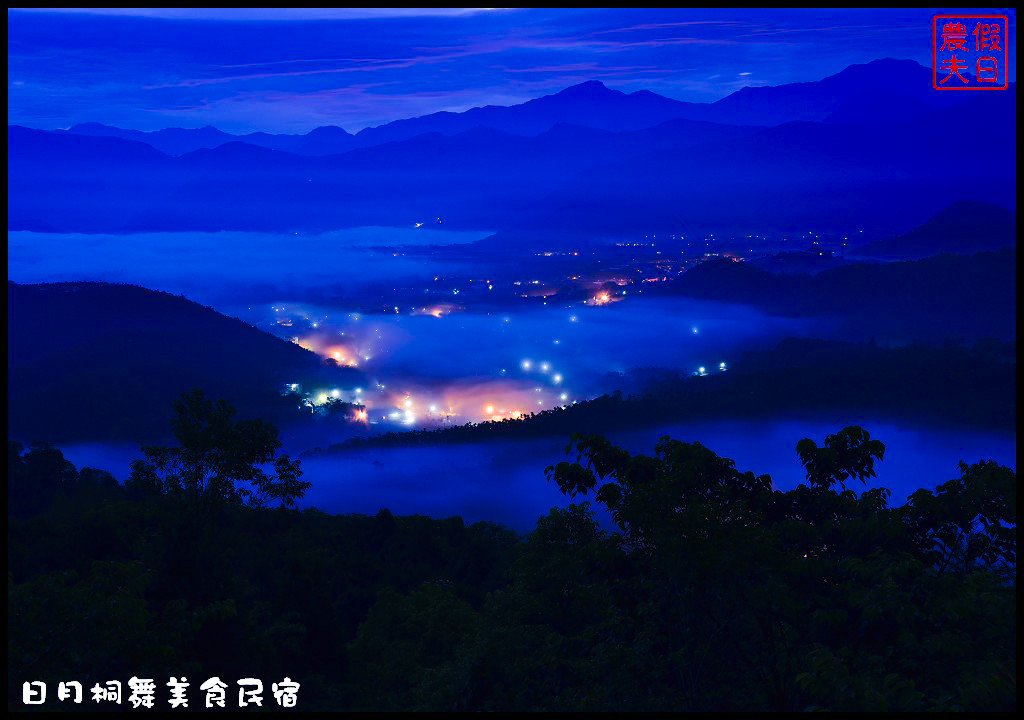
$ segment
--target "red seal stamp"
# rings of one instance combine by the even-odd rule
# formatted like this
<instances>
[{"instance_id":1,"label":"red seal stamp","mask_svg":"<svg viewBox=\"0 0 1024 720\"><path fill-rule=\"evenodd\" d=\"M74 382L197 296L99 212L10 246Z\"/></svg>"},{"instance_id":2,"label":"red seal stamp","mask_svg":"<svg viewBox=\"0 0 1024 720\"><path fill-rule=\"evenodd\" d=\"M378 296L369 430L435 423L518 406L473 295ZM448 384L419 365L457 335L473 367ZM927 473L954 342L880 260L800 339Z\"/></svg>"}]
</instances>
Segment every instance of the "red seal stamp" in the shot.
<instances>
[{"instance_id":1,"label":"red seal stamp","mask_svg":"<svg viewBox=\"0 0 1024 720\"><path fill-rule=\"evenodd\" d=\"M933 87L940 90L965 90L1008 89L1008 17L1001 15L935 15L933 19Z\"/></svg>"}]
</instances>

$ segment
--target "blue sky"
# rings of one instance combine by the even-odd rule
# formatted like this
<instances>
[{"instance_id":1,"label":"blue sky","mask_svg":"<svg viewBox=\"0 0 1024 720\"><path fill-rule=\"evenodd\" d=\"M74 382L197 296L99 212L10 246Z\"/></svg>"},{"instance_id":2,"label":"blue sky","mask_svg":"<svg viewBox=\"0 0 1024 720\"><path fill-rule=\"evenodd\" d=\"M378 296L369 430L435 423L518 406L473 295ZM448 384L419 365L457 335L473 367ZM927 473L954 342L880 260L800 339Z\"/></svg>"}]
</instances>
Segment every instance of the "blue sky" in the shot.
<instances>
[{"instance_id":1,"label":"blue sky","mask_svg":"<svg viewBox=\"0 0 1024 720\"><path fill-rule=\"evenodd\" d=\"M680 100L711 102L746 85L772 85L821 79L851 64L884 57L908 58L931 64L931 17L943 9L834 10L720 9L488 9L166 9L8 10L8 123L51 129L90 120L143 130L214 125L228 132L305 132L320 125L335 124L350 130L441 110L459 111L487 104L512 105L593 78L622 91L648 89ZM1000 12L1010 16L1010 78L1015 81L1015 15L1012 9Z\"/></svg>"}]
</instances>

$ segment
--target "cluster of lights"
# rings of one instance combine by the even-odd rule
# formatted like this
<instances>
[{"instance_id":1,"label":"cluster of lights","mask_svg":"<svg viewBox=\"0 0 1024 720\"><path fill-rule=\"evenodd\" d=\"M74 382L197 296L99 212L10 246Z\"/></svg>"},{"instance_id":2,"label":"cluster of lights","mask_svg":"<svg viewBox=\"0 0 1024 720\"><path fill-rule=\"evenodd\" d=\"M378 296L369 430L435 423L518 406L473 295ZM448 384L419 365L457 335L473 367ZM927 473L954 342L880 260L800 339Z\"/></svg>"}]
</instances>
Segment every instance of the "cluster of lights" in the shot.
<instances>
[{"instance_id":1,"label":"cluster of lights","mask_svg":"<svg viewBox=\"0 0 1024 720\"><path fill-rule=\"evenodd\" d=\"M417 420L416 407L427 407L426 415L428 419L432 416L451 417L455 415L454 407L449 407L447 412L439 412L439 406L435 402L424 405L417 402L410 393L406 393L396 401L391 411L380 418L384 421L390 420L399 421L408 426L415 424ZM362 393L361 388L357 388L355 392ZM385 387L378 383L378 388Z\"/></svg>"},{"instance_id":2,"label":"cluster of lights","mask_svg":"<svg viewBox=\"0 0 1024 720\"><path fill-rule=\"evenodd\" d=\"M507 419L514 420L520 419L526 414L522 411L517 409L504 410L500 410L493 404L486 404L483 409L485 416L492 421L499 421Z\"/></svg>"},{"instance_id":3,"label":"cluster of lights","mask_svg":"<svg viewBox=\"0 0 1024 720\"><path fill-rule=\"evenodd\" d=\"M412 396L408 394L400 397L390 412L379 417L396 421L408 426L415 425L418 416L439 417L438 405L433 403L422 403L417 413ZM521 370L530 374L535 371L547 375L553 390L559 404L568 404L571 395L563 389L564 377L553 368L551 362L523 359L520 363ZM483 405L484 416L492 420L523 418L527 413L519 409L510 409L493 402ZM306 394L308 404L312 407L329 404L331 398L338 400L342 399L342 391L336 388ZM357 367L359 356L345 348L338 349L330 348L324 353L342 365ZM438 305L413 309L413 314L427 314L439 318L459 307L443 303ZM617 300L610 292L602 291L595 294L586 305L605 305ZM359 422L369 422L369 413L364 409L356 409L352 418ZM361 405L363 388L353 388L351 399ZM707 366L700 366L695 374L705 376L709 374ZM287 386L293 392L301 392L299 384L295 383ZM720 362L717 369L721 372L728 370L725 362ZM570 315L567 319L572 323L578 322L578 315ZM454 416L453 408L447 413L441 412L440 416ZM691 326L692 334L699 334L698 326ZM360 315L353 313L348 316L353 320L358 320ZM501 321L508 323L512 318L504 316ZM544 392L544 387L537 387L534 392ZM553 344L560 345L560 339L552 339ZM537 400L537 405L544 406L544 400ZM384 384L376 383L379 390L384 388ZM313 320L312 327L317 328L319 323ZM508 370L502 369L500 375L505 376ZM280 312L283 308L274 307L274 312ZM303 340L300 344L306 346L309 341ZM458 294L458 289L452 289L453 294ZM493 287L488 280L488 290ZM395 306L394 311L399 313L399 308ZM363 355L364 360L370 359Z\"/></svg>"},{"instance_id":4,"label":"cluster of lights","mask_svg":"<svg viewBox=\"0 0 1024 720\"><path fill-rule=\"evenodd\" d=\"M699 366L697 369L696 374L700 376L706 376L708 373L706 366ZM725 372L727 369L727 364L724 362L720 362L718 366L718 371Z\"/></svg>"},{"instance_id":5,"label":"cluster of lights","mask_svg":"<svg viewBox=\"0 0 1024 720\"><path fill-rule=\"evenodd\" d=\"M412 397L406 393L385 417L413 426L417 418ZM548 375L550 385L563 386L564 376L556 371L548 361L535 362L529 359L523 359L520 364L522 371L530 373L535 371ZM519 410L508 410L495 403L487 403L482 409L487 417L493 419L518 418L526 414ZM338 400L342 398L342 392L337 388L305 394L311 406L328 404L331 398ZM331 348L324 353L342 365L357 367L359 355L346 349L338 350ZM438 319L460 307L443 303L438 305L412 309L413 314L429 314ZM599 306L617 302L617 294L602 290L594 294L585 304ZM419 412L428 418L438 414L438 404L422 403L419 407ZM567 403L570 397L568 392L561 392L565 387L551 387L557 394L558 402ZM357 410L354 416L357 421L368 422L368 413L364 410ZM355 388L351 399L357 402L363 401L362 388ZM708 366L698 366L696 374L704 377L709 374ZM298 383L288 385L292 392L301 392ZM724 373L727 369L726 362L720 362L717 369ZM578 315L570 315L567 319L572 323L578 323ZM320 322L307 319L313 329L318 328ZM448 289L454 295L458 295L460 290L449 285ZM274 313L280 313L286 308L273 306ZM699 327L691 326L692 334L699 334ZM486 280L487 290L494 290L490 280ZM356 312L349 315L352 320L360 320ZM507 324L512 319L505 315L501 320ZM541 281L533 280L523 282L537 285ZM560 345L560 339L553 339L553 345ZM543 392L544 388L537 387L534 392ZM385 385L378 383L376 387L383 389ZM395 305L394 312L399 314L399 308ZM500 375L505 376L507 371L502 369ZM537 405L543 405L544 401L538 400ZM435 282L440 281L440 277L434 277ZM294 337L292 341L297 342L300 338ZM308 341L299 343L305 347ZM370 358L363 356L364 361Z\"/></svg>"},{"instance_id":6,"label":"cluster of lights","mask_svg":"<svg viewBox=\"0 0 1024 720\"><path fill-rule=\"evenodd\" d=\"M333 351L331 354L332 358L341 365L349 367L357 367L358 363L354 358L349 358L339 351Z\"/></svg>"},{"instance_id":7,"label":"cluster of lights","mask_svg":"<svg viewBox=\"0 0 1024 720\"><path fill-rule=\"evenodd\" d=\"M564 378L562 374L553 371L550 362L544 361L536 365L539 372L550 375L553 384L561 384ZM529 359L525 359L521 361L520 365L523 370L528 372L532 370L535 364ZM505 373L503 369L501 373Z\"/></svg>"},{"instance_id":8,"label":"cluster of lights","mask_svg":"<svg viewBox=\"0 0 1024 720\"><path fill-rule=\"evenodd\" d=\"M519 365L524 371L529 372L535 368L541 373L548 374L553 385L561 385L564 379L563 375L554 371L550 363L545 361L535 364L531 359L523 359ZM569 400L569 396L567 392L561 392L558 397L560 401L565 402ZM543 387L535 387L534 392L543 392ZM537 404L543 406L543 401L538 399ZM506 372L503 369L501 375ZM489 412L486 414L490 415L493 413Z\"/></svg>"}]
</instances>

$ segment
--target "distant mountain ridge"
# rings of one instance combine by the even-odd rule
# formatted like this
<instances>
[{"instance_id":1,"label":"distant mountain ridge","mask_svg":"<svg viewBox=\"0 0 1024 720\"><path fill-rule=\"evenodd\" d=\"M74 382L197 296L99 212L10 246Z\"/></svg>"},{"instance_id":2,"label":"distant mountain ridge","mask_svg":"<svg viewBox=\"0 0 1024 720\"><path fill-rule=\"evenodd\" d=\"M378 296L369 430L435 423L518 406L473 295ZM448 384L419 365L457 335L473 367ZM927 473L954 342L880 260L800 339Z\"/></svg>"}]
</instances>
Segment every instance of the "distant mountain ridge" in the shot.
<instances>
[{"instance_id":1,"label":"distant mountain ridge","mask_svg":"<svg viewBox=\"0 0 1024 720\"><path fill-rule=\"evenodd\" d=\"M168 155L178 156L201 149L211 149L233 142L242 142L266 148L306 155L333 154L351 149L353 136L339 127L332 126L317 128L306 134L275 134L259 132L242 135L229 134L211 126L194 129L172 128L147 132L110 126L99 123L90 122L71 126L65 130L55 131L61 134L100 137L115 137L145 143Z\"/></svg>"},{"instance_id":2,"label":"distant mountain ridge","mask_svg":"<svg viewBox=\"0 0 1024 720\"><path fill-rule=\"evenodd\" d=\"M519 135L536 135L547 131L558 124L570 124L611 131L639 130L675 119L702 119L688 117L695 104L675 100L647 91L638 91L630 94L608 88L600 81L588 81L549 95L511 106L489 106L471 109L461 113L441 112L406 120L400 120L360 131L356 137L361 140L391 141L408 139L427 132L439 132L445 135L451 135L481 126Z\"/></svg>"},{"instance_id":3,"label":"distant mountain ridge","mask_svg":"<svg viewBox=\"0 0 1024 720\"><path fill-rule=\"evenodd\" d=\"M206 230L318 231L363 225L409 225L441 216L451 228L499 230L490 244L538 242L565 236L598 238L638 232L677 232L701 227L741 232L808 227L843 230L864 227L902 233L949 203L948 127L1001 148L1015 147L1015 91L969 95L932 90L929 70L910 61L884 60L852 67L818 82L746 89L711 104L684 103L642 91L627 94L592 81L516 106L483 108L398 121L352 135L339 128L322 127L305 135L229 135L212 128L144 133L87 125L87 135L9 127L9 230L114 232ZM1012 153L996 153L983 164L958 163L958 196L1014 206L1016 177ZM152 149L151 141L177 153L191 143L205 145L177 156Z\"/></svg>"},{"instance_id":4,"label":"distant mountain ridge","mask_svg":"<svg viewBox=\"0 0 1024 720\"><path fill-rule=\"evenodd\" d=\"M354 135L336 126L324 126L303 134L275 134L263 132L233 135L209 126L196 129L171 128L148 132L118 128L98 123L82 123L57 132L67 134L114 137L146 143L167 154L177 156L200 149L212 149L231 142L240 142L301 155L324 155L342 153L354 149L410 139L423 134L455 135L482 127L513 134L531 136L545 132L562 123L610 131L638 130L670 120L686 117L697 104L678 101L644 90L628 94L608 88L600 81L587 81L552 94L511 106L484 106L457 113L444 111L365 128Z\"/></svg>"},{"instance_id":5,"label":"distant mountain ridge","mask_svg":"<svg viewBox=\"0 0 1024 720\"><path fill-rule=\"evenodd\" d=\"M767 128L727 142L641 154L593 168L573 180L562 192L540 198L528 215L479 244L498 246L514 243L536 243L535 238L565 237L570 244L585 238L620 236L640 226L645 233L715 231L759 235L763 230L790 232L824 228L845 233L860 228L878 232L905 232L948 205L952 198L983 200L1013 208L1016 196L1016 169L1014 154L1016 131L1015 96L1006 92L978 93L949 107L880 127L832 122L793 122ZM1001 151L990 154L982 165L952 160L961 154L948 135L951 126L965 137L982 137ZM955 182L948 175L954 161L957 174Z\"/></svg>"},{"instance_id":6,"label":"distant mountain ridge","mask_svg":"<svg viewBox=\"0 0 1024 720\"><path fill-rule=\"evenodd\" d=\"M325 157L301 156L237 141L171 158L141 143L117 138L62 135L13 126L9 127L9 175L19 181L9 187L8 228L127 232L149 230L330 228L364 224L409 224L424 217L444 216L484 227L507 224L528 211L538 194L555 192L566 180L596 164L626 158L638 153L683 148L706 142L730 142L758 130L675 119L652 128L618 133L562 124L536 136L519 136L480 126L454 136L432 133Z\"/></svg>"},{"instance_id":7,"label":"distant mountain ridge","mask_svg":"<svg viewBox=\"0 0 1024 720\"><path fill-rule=\"evenodd\" d=\"M937 93L930 85L930 71L913 61L888 58L850 67L823 80L774 86L747 86L713 103L697 103L675 100L644 89L630 93L609 88L595 79L517 105L476 107L462 112L442 111L365 128L352 135L339 126L323 126L304 134L277 134L262 132L234 135L210 126L195 129L173 128L147 132L120 128L93 122L77 124L59 133L117 137L144 142L167 154L176 155L237 141L301 155L327 155L378 144L408 139L426 133L457 134L480 126L521 135L537 135L561 123L614 131L637 130L675 119L697 120L733 125L771 126L799 120L820 121L828 120L875 123L889 111L922 113L957 103L953 93ZM884 95L888 108L866 100Z\"/></svg>"},{"instance_id":8,"label":"distant mountain ridge","mask_svg":"<svg viewBox=\"0 0 1024 720\"><path fill-rule=\"evenodd\" d=\"M707 111L716 122L742 123L744 118L757 118L760 125L777 125L793 121L864 120L864 108L874 113L868 120L872 125L906 118L903 108L894 118L889 109L895 103L913 104L919 113L949 107L961 101L957 94L933 90L930 70L913 61L887 58L863 64L854 64L835 74L816 81L767 87L746 87L710 105Z\"/></svg>"}]
</instances>

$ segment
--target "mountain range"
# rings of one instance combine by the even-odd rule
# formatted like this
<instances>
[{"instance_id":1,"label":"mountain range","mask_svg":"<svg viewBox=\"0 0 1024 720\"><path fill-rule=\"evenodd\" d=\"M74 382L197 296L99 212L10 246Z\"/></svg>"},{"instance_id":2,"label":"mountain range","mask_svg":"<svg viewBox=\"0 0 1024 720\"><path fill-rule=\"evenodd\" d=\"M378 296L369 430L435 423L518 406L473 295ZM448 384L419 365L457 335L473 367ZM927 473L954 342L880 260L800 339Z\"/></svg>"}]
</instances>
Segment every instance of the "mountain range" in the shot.
<instances>
[{"instance_id":1,"label":"mountain range","mask_svg":"<svg viewBox=\"0 0 1024 720\"><path fill-rule=\"evenodd\" d=\"M439 217L452 227L497 230L489 242L494 245L706 228L736 232L794 228L847 230L866 227L892 233L908 230L957 198L987 200L1012 208L1015 202L1015 90L964 95L933 90L929 70L911 61L889 59L852 67L818 82L746 88L714 103L685 103L644 91L622 93L593 80L516 106L475 108L462 113L436 113L350 133L336 127L318 128L305 135L229 135L213 128L170 129L147 133L88 123L57 132L9 126L9 230L124 232L151 230L322 230L363 225L407 225ZM986 147L1002 148L979 163L966 158L962 138L984 137Z\"/></svg>"},{"instance_id":2,"label":"mountain range","mask_svg":"<svg viewBox=\"0 0 1024 720\"><path fill-rule=\"evenodd\" d=\"M119 128L92 122L79 124L57 131L68 134L113 137L144 142L165 153L176 156L200 149L211 149L234 141L302 155L325 155L411 138L428 133L455 135L481 126L519 135L538 135L561 123L614 131L637 130L674 119L700 120L731 125L774 125L801 120L863 123L874 125L899 115L909 117L956 104L956 97L931 90L928 70L913 61L888 59L851 67L817 82L796 83L773 87L748 86L712 104L677 101L646 90L627 93L608 88L601 81L588 81L515 106L485 106L461 112L439 112L365 128L354 135L337 126L323 126L304 134L275 134L259 132L235 136L209 126L194 129L172 128L149 132ZM885 112L879 112L878 99L885 98Z\"/></svg>"}]
</instances>

